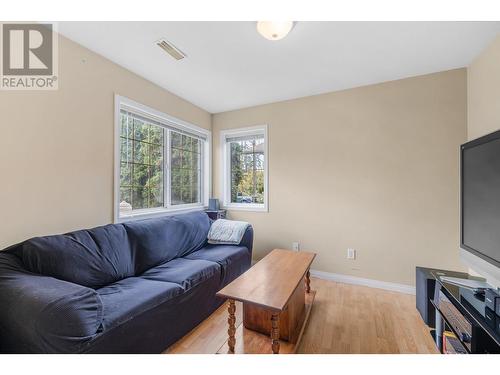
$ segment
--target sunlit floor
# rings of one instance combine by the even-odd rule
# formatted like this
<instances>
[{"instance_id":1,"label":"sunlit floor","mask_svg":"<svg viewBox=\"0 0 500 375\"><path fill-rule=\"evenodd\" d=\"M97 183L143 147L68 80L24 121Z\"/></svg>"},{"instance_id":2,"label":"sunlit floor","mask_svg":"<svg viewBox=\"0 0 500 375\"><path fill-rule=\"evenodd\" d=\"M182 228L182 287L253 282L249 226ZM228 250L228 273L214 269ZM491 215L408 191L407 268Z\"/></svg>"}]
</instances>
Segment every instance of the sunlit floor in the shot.
<instances>
[{"instance_id":1,"label":"sunlit floor","mask_svg":"<svg viewBox=\"0 0 500 375\"><path fill-rule=\"evenodd\" d=\"M428 329L423 322L415 307L415 296L378 289L340 283L311 278L311 286L317 292L310 318L297 353L423 353L438 353ZM227 341L227 312L224 304L207 319L182 339L168 349L165 353L216 353ZM237 327L242 321L242 305L237 303Z\"/></svg>"}]
</instances>

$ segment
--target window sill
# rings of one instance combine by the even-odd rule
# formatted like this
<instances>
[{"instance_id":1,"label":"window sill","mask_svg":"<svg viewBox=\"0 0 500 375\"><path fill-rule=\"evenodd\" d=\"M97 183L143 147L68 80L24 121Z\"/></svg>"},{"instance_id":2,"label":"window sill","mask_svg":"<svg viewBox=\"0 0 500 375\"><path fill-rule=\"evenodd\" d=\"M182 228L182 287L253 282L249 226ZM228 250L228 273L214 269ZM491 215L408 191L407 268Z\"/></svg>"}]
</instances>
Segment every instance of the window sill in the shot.
<instances>
[{"instance_id":1,"label":"window sill","mask_svg":"<svg viewBox=\"0 0 500 375\"><path fill-rule=\"evenodd\" d=\"M227 204L229 205L225 205L221 208L228 210L229 211L238 211L257 212L269 212L268 207L265 205L244 204Z\"/></svg>"},{"instance_id":2,"label":"window sill","mask_svg":"<svg viewBox=\"0 0 500 375\"><path fill-rule=\"evenodd\" d=\"M116 223L120 223L151 218L166 216L198 211L203 211L208 207L204 206L185 206L183 207L165 209L167 208L162 208L151 210L137 210L128 214L121 214L116 221Z\"/></svg>"}]
</instances>

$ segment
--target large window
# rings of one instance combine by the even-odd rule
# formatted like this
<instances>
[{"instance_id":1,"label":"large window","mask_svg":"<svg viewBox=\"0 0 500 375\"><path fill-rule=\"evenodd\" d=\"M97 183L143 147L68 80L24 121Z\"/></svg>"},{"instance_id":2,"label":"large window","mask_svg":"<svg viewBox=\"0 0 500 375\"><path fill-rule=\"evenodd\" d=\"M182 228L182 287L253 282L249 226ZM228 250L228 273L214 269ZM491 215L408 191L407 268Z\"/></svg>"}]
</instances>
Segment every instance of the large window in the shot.
<instances>
[{"instance_id":1,"label":"large window","mask_svg":"<svg viewBox=\"0 0 500 375\"><path fill-rule=\"evenodd\" d=\"M224 205L228 208L236 209L259 210L267 210L267 126L256 127L226 131L222 132L222 136L224 159Z\"/></svg>"},{"instance_id":2,"label":"large window","mask_svg":"<svg viewBox=\"0 0 500 375\"><path fill-rule=\"evenodd\" d=\"M116 191L116 199L115 220L127 219L161 214L173 210L197 208L206 205L209 193L209 132L195 126L188 124L124 98L117 96L117 143L116 164L118 168L115 175Z\"/></svg>"}]
</instances>

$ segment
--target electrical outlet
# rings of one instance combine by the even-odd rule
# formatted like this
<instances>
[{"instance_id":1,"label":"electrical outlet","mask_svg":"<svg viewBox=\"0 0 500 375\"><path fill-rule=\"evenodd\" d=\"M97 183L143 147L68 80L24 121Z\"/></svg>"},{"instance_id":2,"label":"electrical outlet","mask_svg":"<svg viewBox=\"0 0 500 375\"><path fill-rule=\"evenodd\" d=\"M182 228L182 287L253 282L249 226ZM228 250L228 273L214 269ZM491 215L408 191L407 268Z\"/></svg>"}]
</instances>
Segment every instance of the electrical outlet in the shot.
<instances>
[{"instance_id":1,"label":"electrical outlet","mask_svg":"<svg viewBox=\"0 0 500 375\"><path fill-rule=\"evenodd\" d=\"M356 250L351 248L348 248L347 251L347 259L355 260L356 258Z\"/></svg>"},{"instance_id":2,"label":"electrical outlet","mask_svg":"<svg viewBox=\"0 0 500 375\"><path fill-rule=\"evenodd\" d=\"M292 245L292 249L295 251L300 251L300 246L299 242L293 242Z\"/></svg>"}]
</instances>

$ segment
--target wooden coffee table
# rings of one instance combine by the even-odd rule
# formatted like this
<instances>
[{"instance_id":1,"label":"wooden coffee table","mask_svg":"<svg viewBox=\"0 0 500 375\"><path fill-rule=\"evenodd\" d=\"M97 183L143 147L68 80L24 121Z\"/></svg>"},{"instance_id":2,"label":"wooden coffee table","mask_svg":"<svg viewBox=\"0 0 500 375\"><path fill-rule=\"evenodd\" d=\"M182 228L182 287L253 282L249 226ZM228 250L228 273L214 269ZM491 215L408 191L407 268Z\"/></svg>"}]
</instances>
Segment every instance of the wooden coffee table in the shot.
<instances>
[{"instance_id":1,"label":"wooden coffee table","mask_svg":"<svg viewBox=\"0 0 500 375\"><path fill-rule=\"evenodd\" d=\"M280 353L280 339L291 344L291 348L287 347L287 352L294 352L298 345L309 315L315 292L310 290L310 266L316 255L310 252L297 252L279 249L275 249L246 272L218 292L218 297L228 298L228 330L227 353L235 353L236 338L235 315L236 308L235 301L241 301L243 305L243 323L244 329L270 336L270 343L266 336L260 335L252 338L252 342L258 341L258 336L271 344L272 353L276 354ZM241 352L247 352L243 346ZM238 337L243 340L243 333Z\"/></svg>"}]
</instances>

